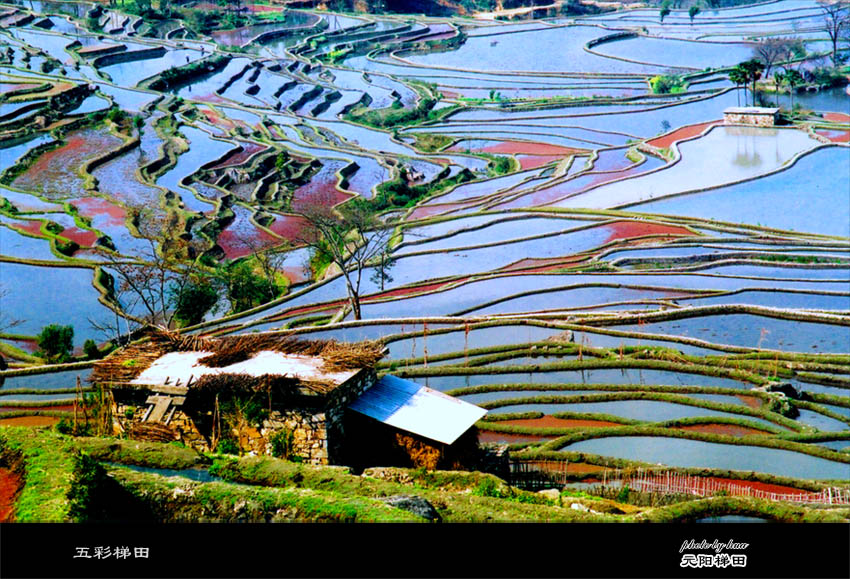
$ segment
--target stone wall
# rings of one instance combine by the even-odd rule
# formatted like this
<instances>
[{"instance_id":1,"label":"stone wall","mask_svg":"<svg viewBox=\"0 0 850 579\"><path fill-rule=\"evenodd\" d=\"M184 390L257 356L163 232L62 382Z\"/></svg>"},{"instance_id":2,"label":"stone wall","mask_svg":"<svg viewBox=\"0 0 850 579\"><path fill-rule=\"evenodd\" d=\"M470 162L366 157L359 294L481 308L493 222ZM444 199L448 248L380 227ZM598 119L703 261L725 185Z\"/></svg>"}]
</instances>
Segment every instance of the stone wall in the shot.
<instances>
[{"instance_id":1,"label":"stone wall","mask_svg":"<svg viewBox=\"0 0 850 579\"><path fill-rule=\"evenodd\" d=\"M725 124L737 124L772 127L776 124L775 119L775 115L769 114L751 114L729 113L724 113L724 120Z\"/></svg>"},{"instance_id":2,"label":"stone wall","mask_svg":"<svg viewBox=\"0 0 850 579\"><path fill-rule=\"evenodd\" d=\"M364 369L339 388L334 391L328 399L327 414L327 426L330 443L328 450L329 460L331 464L339 463L344 455L345 428L344 419L346 408L365 391L377 382L376 372L372 369Z\"/></svg>"},{"instance_id":3,"label":"stone wall","mask_svg":"<svg viewBox=\"0 0 850 579\"><path fill-rule=\"evenodd\" d=\"M199 430L193 418L177 407L166 425L176 432L176 440L183 443L187 446L203 452L210 451L209 443L206 437ZM139 405L130 401L129 403L116 403L113 407L113 430L116 435L121 435L132 429L134 425L141 424L147 409L147 405Z\"/></svg>"},{"instance_id":4,"label":"stone wall","mask_svg":"<svg viewBox=\"0 0 850 579\"><path fill-rule=\"evenodd\" d=\"M271 437L281 432L291 433L291 454L302 458L306 462L317 465L338 464L342 458L345 435L343 419L346 407L377 380L375 371L364 369L333 391L326 397L316 397L314 402L308 397L302 397L297 405L278 403L273 401L271 411L260 427L247 427L240 432L236 430L225 434L237 441L245 453L272 455ZM178 406L167 425L177 432L178 440L191 447L203 451L210 451L208 427L198 428L199 423L212 425L211 410L195 417L196 411L188 407L188 413ZM131 395L124 394L123 399L113 407L116 434L121 434L131 429L134 424L140 423L148 407L144 402L148 393L135 393ZM132 413L128 418L127 411L131 409Z\"/></svg>"}]
</instances>

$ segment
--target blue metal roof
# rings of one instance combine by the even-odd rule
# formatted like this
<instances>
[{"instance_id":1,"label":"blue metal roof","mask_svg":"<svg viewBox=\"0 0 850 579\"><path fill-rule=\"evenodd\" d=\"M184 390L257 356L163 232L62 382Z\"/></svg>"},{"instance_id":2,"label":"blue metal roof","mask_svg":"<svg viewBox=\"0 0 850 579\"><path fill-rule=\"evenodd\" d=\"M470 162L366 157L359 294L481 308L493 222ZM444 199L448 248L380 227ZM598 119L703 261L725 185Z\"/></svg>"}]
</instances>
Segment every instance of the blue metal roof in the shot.
<instances>
[{"instance_id":1,"label":"blue metal roof","mask_svg":"<svg viewBox=\"0 0 850 579\"><path fill-rule=\"evenodd\" d=\"M451 444L478 420L488 412L479 407L410 381L387 375L360 396L349 408L389 425L447 444Z\"/></svg>"}]
</instances>

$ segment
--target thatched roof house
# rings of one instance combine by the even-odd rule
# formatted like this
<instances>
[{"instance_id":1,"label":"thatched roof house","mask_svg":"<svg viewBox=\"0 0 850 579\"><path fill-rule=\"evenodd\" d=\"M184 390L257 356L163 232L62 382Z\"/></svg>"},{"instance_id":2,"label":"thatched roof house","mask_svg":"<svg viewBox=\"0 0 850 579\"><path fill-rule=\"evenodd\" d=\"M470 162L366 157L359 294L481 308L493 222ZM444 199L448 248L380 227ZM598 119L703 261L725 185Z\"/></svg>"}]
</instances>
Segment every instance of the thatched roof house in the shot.
<instances>
[{"instance_id":1,"label":"thatched roof house","mask_svg":"<svg viewBox=\"0 0 850 579\"><path fill-rule=\"evenodd\" d=\"M156 332L96 363L89 380L111 388L115 399L113 410L115 430L139 439L179 440L200 450L229 449L302 459L317 464L358 462L365 465L372 460L350 446L356 441L360 447L378 447L376 436L395 441L389 446L411 446L428 455L431 464L447 455L447 451L486 411L411 382L388 376L378 381L375 366L385 353L381 342L301 341L275 334L254 334L211 339ZM352 431L352 424L362 433L370 432L365 439Z\"/></svg>"}]
</instances>

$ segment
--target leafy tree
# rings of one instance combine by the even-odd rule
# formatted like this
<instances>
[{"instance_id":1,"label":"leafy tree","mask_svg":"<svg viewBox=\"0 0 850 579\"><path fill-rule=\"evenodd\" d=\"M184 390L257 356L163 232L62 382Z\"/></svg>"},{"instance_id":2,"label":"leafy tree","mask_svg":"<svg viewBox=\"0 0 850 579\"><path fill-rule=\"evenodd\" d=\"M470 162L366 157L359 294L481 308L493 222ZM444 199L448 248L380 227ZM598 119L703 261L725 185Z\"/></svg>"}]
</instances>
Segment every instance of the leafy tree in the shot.
<instances>
[{"instance_id":1,"label":"leafy tree","mask_svg":"<svg viewBox=\"0 0 850 579\"><path fill-rule=\"evenodd\" d=\"M121 109L117 107L112 107L108 112L106 116L108 120L114 123L119 124L123 122L127 117L127 113Z\"/></svg>"},{"instance_id":2,"label":"leafy tree","mask_svg":"<svg viewBox=\"0 0 850 579\"><path fill-rule=\"evenodd\" d=\"M199 277L174 291L173 299L175 308L175 318L181 327L191 326L200 323L203 319L206 313L212 309L218 301L219 293L216 287L206 277Z\"/></svg>"},{"instance_id":3,"label":"leafy tree","mask_svg":"<svg viewBox=\"0 0 850 579\"><path fill-rule=\"evenodd\" d=\"M797 86L804 84L804 79L801 73L795 69L788 69L783 72L779 72L775 74L778 86L786 85L789 87L790 107L793 111L793 97Z\"/></svg>"},{"instance_id":4,"label":"leafy tree","mask_svg":"<svg viewBox=\"0 0 850 579\"><path fill-rule=\"evenodd\" d=\"M734 67L736 68L731 69L728 76L730 81L734 83L738 87L742 86L746 87L749 79L745 71L738 67ZM745 102L746 100L746 93L745 95Z\"/></svg>"},{"instance_id":5,"label":"leafy tree","mask_svg":"<svg viewBox=\"0 0 850 579\"><path fill-rule=\"evenodd\" d=\"M258 306L276 297L280 290L273 282L263 276L256 274L248 260L239 260L227 264L220 267L217 272L217 276L223 284L230 302L232 312L237 313Z\"/></svg>"},{"instance_id":6,"label":"leafy tree","mask_svg":"<svg viewBox=\"0 0 850 579\"><path fill-rule=\"evenodd\" d=\"M662 5L659 12L660 18L660 22L664 23L663 22L664 18L670 14L671 12L670 3L665 1Z\"/></svg>"},{"instance_id":7,"label":"leafy tree","mask_svg":"<svg viewBox=\"0 0 850 579\"><path fill-rule=\"evenodd\" d=\"M689 8L688 12L691 24L693 25L694 18L700 13L700 9L698 5L693 5Z\"/></svg>"},{"instance_id":8,"label":"leafy tree","mask_svg":"<svg viewBox=\"0 0 850 579\"><path fill-rule=\"evenodd\" d=\"M652 89L653 94L677 94L685 91L687 84L681 76L677 75L657 75L649 80L651 91Z\"/></svg>"},{"instance_id":9,"label":"leafy tree","mask_svg":"<svg viewBox=\"0 0 850 579\"><path fill-rule=\"evenodd\" d=\"M88 359L93 360L99 359L103 356L96 342L92 339L87 339L84 344L83 349L84 353Z\"/></svg>"},{"instance_id":10,"label":"leafy tree","mask_svg":"<svg viewBox=\"0 0 850 579\"><path fill-rule=\"evenodd\" d=\"M756 83L761 77L765 66L758 59L751 59L737 65L730 73L729 79L734 82L746 85L746 84L751 83L752 98L753 106L755 106L756 92Z\"/></svg>"},{"instance_id":11,"label":"leafy tree","mask_svg":"<svg viewBox=\"0 0 850 579\"><path fill-rule=\"evenodd\" d=\"M68 358L73 348L73 339L74 333L73 326L61 326L54 323L44 327L37 337L37 342L39 347L50 360L64 360Z\"/></svg>"},{"instance_id":12,"label":"leafy tree","mask_svg":"<svg viewBox=\"0 0 850 579\"><path fill-rule=\"evenodd\" d=\"M275 299L280 293L282 288L278 285L279 275L282 271L288 245L284 242L277 246L269 249L268 244L260 242L257 238L247 235L240 235L236 234L235 244L240 245L247 250L267 281L265 285L266 295L262 303ZM276 163L282 159L278 156Z\"/></svg>"},{"instance_id":13,"label":"leafy tree","mask_svg":"<svg viewBox=\"0 0 850 579\"><path fill-rule=\"evenodd\" d=\"M785 82L785 73L781 71L777 71L774 75L774 81L776 88L776 102L777 108L779 105L779 94L781 90L782 86Z\"/></svg>"},{"instance_id":14,"label":"leafy tree","mask_svg":"<svg viewBox=\"0 0 850 579\"><path fill-rule=\"evenodd\" d=\"M275 160L275 167L278 172L286 171L285 170L286 165L290 159L288 153L282 150L277 156Z\"/></svg>"},{"instance_id":15,"label":"leafy tree","mask_svg":"<svg viewBox=\"0 0 850 579\"><path fill-rule=\"evenodd\" d=\"M755 99L756 97L756 83L762 76L762 72L764 69L764 65L756 59L751 59L739 65L746 74L752 88L751 90L753 99L753 107L756 103Z\"/></svg>"}]
</instances>

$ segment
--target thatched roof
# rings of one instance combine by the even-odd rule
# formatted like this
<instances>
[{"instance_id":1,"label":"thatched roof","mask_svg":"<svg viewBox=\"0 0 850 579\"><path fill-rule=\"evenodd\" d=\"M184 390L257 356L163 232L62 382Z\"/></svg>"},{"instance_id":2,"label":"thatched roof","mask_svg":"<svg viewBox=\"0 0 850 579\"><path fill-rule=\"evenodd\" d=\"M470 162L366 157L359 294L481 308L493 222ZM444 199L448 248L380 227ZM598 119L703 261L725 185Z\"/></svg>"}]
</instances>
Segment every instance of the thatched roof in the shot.
<instances>
[{"instance_id":1,"label":"thatched roof","mask_svg":"<svg viewBox=\"0 0 850 579\"><path fill-rule=\"evenodd\" d=\"M158 331L116 352L95 364L90 381L128 387L143 387L158 383L171 386L181 385L202 390L214 389L263 390L273 385L303 386L316 394L326 394L361 369L373 367L383 356L383 344L377 341L344 343L333 340L298 340L288 336L256 334L209 338Z\"/></svg>"}]
</instances>

